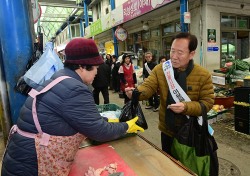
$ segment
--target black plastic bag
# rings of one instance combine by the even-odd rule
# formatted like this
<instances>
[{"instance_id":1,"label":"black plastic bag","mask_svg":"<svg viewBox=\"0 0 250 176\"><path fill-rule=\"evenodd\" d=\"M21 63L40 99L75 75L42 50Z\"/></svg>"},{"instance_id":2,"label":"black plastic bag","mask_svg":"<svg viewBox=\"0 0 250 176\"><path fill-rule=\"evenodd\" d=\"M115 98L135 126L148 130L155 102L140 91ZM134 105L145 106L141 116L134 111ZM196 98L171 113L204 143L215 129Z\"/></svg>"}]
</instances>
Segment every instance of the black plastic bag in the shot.
<instances>
[{"instance_id":1,"label":"black plastic bag","mask_svg":"<svg viewBox=\"0 0 250 176\"><path fill-rule=\"evenodd\" d=\"M15 90L25 95L28 95L29 91L33 88L29 86L25 81L22 75L18 80L15 86ZM38 45L36 42L34 45L34 51L26 66L26 70L25 72L31 68L31 66L33 66L36 61L40 58L41 54L41 53L38 49ZM23 76L25 74L24 72Z\"/></svg>"},{"instance_id":2,"label":"black plastic bag","mask_svg":"<svg viewBox=\"0 0 250 176\"><path fill-rule=\"evenodd\" d=\"M198 123L197 117L190 117L187 123L183 125L174 138L173 144L171 148L171 152L175 159L179 160L183 164L194 172L199 175L206 176L218 176L219 170L219 165L218 161L217 152L218 147L214 137L210 135L208 131L207 114L205 109L205 105L201 103L202 111L203 123L201 127Z\"/></svg>"},{"instance_id":3,"label":"black plastic bag","mask_svg":"<svg viewBox=\"0 0 250 176\"><path fill-rule=\"evenodd\" d=\"M119 116L120 122L125 122L132 119L137 116L138 116L138 121L135 123L139 126L146 130L148 127L146 120L138 100L140 93L136 88L133 92L132 99L128 102L126 103L122 109L122 111L120 117Z\"/></svg>"},{"instance_id":4,"label":"black plastic bag","mask_svg":"<svg viewBox=\"0 0 250 176\"><path fill-rule=\"evenodd\" d=\"M28 95L29 91L33 88L29 86L25 81L22 75L18 80L15 87L15 90L19 92L20 93L25 94L23 95Z\"/></svg>"}]
</instances>

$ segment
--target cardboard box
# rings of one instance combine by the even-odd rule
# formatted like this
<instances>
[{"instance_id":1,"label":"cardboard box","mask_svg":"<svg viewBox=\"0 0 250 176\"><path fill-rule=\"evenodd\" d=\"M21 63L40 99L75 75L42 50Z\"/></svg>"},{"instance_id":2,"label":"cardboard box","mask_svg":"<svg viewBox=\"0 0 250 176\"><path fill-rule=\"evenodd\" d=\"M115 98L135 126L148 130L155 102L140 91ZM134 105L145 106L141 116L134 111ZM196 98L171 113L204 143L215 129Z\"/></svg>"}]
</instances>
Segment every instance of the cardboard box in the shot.
<instances>
[{"instance_id":1,"label":"cardboard box","mask_svg":"<svg viewBox=\"0 0 250 176\"><path fill-rule=\"evenodd\" d=\"M217 76L212 76L212 81L214 84L225 85L226 83L225 77Z\"/></svg>"}]
</instances>

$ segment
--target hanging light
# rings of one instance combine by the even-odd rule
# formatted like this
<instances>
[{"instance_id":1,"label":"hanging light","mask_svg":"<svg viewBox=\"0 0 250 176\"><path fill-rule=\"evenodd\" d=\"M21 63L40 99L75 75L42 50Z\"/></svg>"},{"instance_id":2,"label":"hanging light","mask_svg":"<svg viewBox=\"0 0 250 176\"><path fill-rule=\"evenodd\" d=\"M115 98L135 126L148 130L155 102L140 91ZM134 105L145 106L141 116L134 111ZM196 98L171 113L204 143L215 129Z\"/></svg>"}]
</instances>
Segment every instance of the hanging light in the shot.
<instances>
[{"instance_id":1,"label":"hanging light","mask_svg":"<svg viewBox=\"0 0 250 176\"><path fill-rule=\"evenodd\" d=\"M143 27L142 25L143 30L147 31L148 29L149 31L149 26L148 22L146 22L142 21Z\"/></svg>"}]
</instances>

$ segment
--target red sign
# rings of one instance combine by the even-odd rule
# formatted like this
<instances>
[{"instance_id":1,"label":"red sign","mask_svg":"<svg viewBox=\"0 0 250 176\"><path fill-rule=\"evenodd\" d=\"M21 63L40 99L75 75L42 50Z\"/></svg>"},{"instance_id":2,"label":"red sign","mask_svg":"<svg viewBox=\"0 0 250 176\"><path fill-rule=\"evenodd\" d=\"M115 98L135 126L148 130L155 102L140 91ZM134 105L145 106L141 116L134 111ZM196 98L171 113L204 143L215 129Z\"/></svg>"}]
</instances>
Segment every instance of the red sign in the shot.
<instances>
[{"instance_id":1,"label":"red sign","mask_svg":"<svg viewBox=\"0 0 250 176\"><path fill-rule=\"evenodd\" d=\"M128 34L126 30L127 29L121 28L123 27L118 27L115 32L115 35L118 40L123 41L127 39Z\"/></svg>"}]
</instances>

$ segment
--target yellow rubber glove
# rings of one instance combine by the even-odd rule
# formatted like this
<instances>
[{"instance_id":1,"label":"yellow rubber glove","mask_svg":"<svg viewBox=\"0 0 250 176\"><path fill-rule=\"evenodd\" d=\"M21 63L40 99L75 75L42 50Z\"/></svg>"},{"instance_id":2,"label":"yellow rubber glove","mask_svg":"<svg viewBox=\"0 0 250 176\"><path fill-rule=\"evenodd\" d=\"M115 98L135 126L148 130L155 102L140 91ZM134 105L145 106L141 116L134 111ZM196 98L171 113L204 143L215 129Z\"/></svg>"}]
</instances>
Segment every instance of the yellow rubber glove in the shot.
<instances>
[{"instance_id":1,"label":"yellow rubber glove","mask_svg":"<svg viewBox=\"0 0 250 176\"><path fill-rule=\"evenodd\" d=\"M108 122L114 123L118 123L119 122L119 118L108 118Z\"/></svg>"},{"instance_id":2,"label":"yellow rubber glove","mask_svg":"<svg viewBox=\"0 0 250 176\"><path fill-rule=\"evenodd\" d=\"M136 117L126 122L128 124L128 128L127 133L137 133L137 131L145 132L144 131L144 129L137 125L136 124L137 119L138 121L138 116L136 116Z\"/></svg>"}]
</instances>

